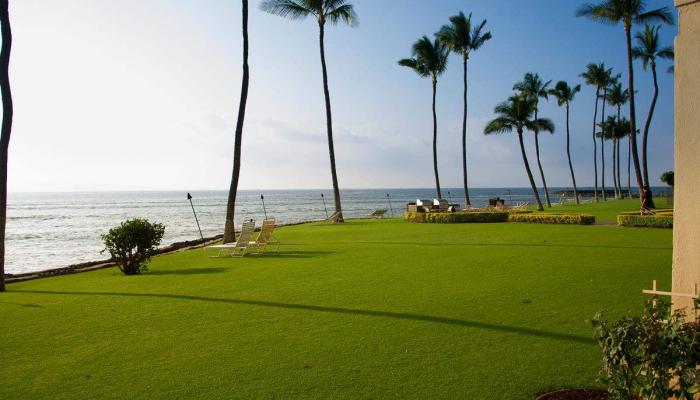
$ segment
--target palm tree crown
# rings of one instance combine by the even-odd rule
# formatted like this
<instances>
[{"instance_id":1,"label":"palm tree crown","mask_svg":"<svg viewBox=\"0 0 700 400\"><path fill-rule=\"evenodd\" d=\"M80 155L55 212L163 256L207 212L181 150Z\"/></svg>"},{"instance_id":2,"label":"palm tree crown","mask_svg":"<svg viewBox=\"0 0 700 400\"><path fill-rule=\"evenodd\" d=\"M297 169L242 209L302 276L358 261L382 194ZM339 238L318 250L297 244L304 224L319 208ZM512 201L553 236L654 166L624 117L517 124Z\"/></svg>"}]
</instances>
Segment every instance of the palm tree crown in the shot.
<instances>
[{"instance_id":1,"label":"palm tree crown","mask_svg":"<svg viewBox=\"0 0 700 400\"><path fill-rule=\"evenodd\" d=\"M449 50L445 44L437 38L433 42L425 35L415 43L412 48L412 58L399 60L399 65L413 69L419 75L423 77L431 77L435 80L444 73L447 67L447 62L449 55Z\"/></svg>"},{"instance_id":2,"label":"palm tree crown","mask_svg":"<svg viewBox=\"0 0 700 400\"><path fill-rule=\"evenodd\" d=\"M517 83L513 86L513 90L519 91L527 97L533 100L536 108L539 97L540 98L548 99L548 87L552 81L543 82L537 73L526 73L522 81Z\"/></svg>"},{"instance_id":3,"label":"palm tree crown","mask_svg":"<svg viewBox=\"0 0 700 400\"><path fill-rule=\"evenodd\" d=\"M472 27L471 12L467 18L461 11L459 14L451 17L449 25L444 25L436 35L451 51L461 55L465 58L469 58L470 51L478 50L484 43L492 38L491 32L482 32L485 26L487 21L483 20L480 24Z\"/></svg>"},{"instance_id":4,"label":"palm tree crown","mask_svg":"<svg viewBox=\"0 0 700 400\"><path fill-rule=\"evenodd\" d=\"M549 90L548 93L556 98L559 106L569 105L575 96L581 89L581 85L577 85L572 88L566 81L559 81L555 86L555 88Z\"/></svg>"},{"instance_id":5,"label":"palm tree crown","mask_svg":"<svg viewBox=\"0 0 700 400\"><path fill-rule=\"evenodd\" d=\"M610 86L607 96L607 102L612 106L619 107L627 103L629 99L629 89L622 89L622 83L616 82Z\"/></svg>"},{"instance_id":6,"label":"palm tree crown","mask_svg":"<svg viewBox=\"0 0 700 400\"><path fill-rule=\"evenodd\" d=\"M578 17L584 16L603 23L615 25L622 22L627 29L634 24L638 24L650 22L662 22L668 24L674 24L674 19L671 11L667 6L649 11L645 11L647 3L643 0L604 0L598 4L587 3L580 7L577 12Z\"/></svg>"},{"instance_id":7,"label":"palm tree crown","mask_svg":"<svg viewBox=\"0 0 700 400\"><path fill-rule=\"evenodd\" d=\"M586 68L585 72L579 75L584 79L585 83L589 85L594 86L598 89L603 89L607 85L611 75L612 75L612 68L606 69L605 64L603 63L596 64L594 63L589 63Z\"/></svg>"},{"instance_id":8,"label":"palm tree crown","mask_svg":"<svg viewBox=\"0 0 700 400\"><path fill-rule=\"evenodd\" d=\"M358 20L353 5L346 3L346 0L263 0L260 5L261 10L276 15L294 20L299 20L304 19L309 16L315 17L320 25L325 25L326 22L333 24L342 22L350 26L357 26Z\"/></svg>"},{"instance_id":9,"label":"palm tree crown","mask_svg":"<svg viewBox=\"0 0 700 400\"><path fill-rule=\"evenodd\" d=\"M650 63L655 64L657 58L668 59L674 59L674 52L673 47L669 46L660 49L659 40L659 34L660 26L654 26L646 25L644 31L645 32L638 32L635 36L638 45L633 50L633 56L642 61L643 68L646 70Z\"/></svg>"},{"instance_id":10,"label":"palm tree crown","mask_svg":"<svg viewBox=\"0 0 700 400\"><path fill-rule=\"evenodd\" d=\"M488 134L508 133L514 130L520 133L525 130L554 132L554 125L550 119L533 119L535 108L535 100L521 95L514 95L505 102L498 105L494 110L498 117L488 123L483 133Z\"/></svg>"}]
</instances>

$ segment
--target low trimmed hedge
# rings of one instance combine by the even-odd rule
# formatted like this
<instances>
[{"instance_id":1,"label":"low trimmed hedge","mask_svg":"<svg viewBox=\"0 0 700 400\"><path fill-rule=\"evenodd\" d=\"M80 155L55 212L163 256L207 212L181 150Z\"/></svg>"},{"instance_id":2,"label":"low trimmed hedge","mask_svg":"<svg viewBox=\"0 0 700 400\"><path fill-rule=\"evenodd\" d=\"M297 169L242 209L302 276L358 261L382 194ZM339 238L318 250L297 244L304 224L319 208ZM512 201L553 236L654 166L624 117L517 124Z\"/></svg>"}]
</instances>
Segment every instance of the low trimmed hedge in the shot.
<instances>
[{"instance_id":1,"label":"low trimmed hedge","mask_svg":"<svg viewBox=\"0 0 700 400\"><path fill-rule=\"evenodd\" d=\"M497 212L463 212L441 213L424 213L406 212L404 218L407 222L428 223L489 223L508 222L509 213L499 211Z\"/></svg>"},{"instance_id":2,"label":"low trimmed hedge","mask_svg":"<svg viewBox=\"0 0 700 400\"><path fill-rule=\"evenodd\" d=\"M542 213L534 213L530 214L511 214L508 219L509 222L526 223L556 224L591 225L595 223L595 216L586 214L564 214Z\"/></svg>"},{"instance_id":3,"label":"low trimmed hedge","mask_svg":"<svg viewBox=\"0 0 700 400\"><path fill-rule=\"evenodd\" d=\"M533 212L532 210L514 209L510 209L508 210L504 210L510 214L532 214Z\"/></svg>"},{"instance_id":4,"label":"low trimmed hedge","mask_svg":"<svg viewBox=\"0 0 700 400\"><path fill-rule=\"evenodd\" d=\"M617 216L617 223L619 226L634 227L666 228L667 229L673 228L673 213L660 213L656 215L640 215L637 213L631 215L624 213Z\"/></svg>"}]
</instances>

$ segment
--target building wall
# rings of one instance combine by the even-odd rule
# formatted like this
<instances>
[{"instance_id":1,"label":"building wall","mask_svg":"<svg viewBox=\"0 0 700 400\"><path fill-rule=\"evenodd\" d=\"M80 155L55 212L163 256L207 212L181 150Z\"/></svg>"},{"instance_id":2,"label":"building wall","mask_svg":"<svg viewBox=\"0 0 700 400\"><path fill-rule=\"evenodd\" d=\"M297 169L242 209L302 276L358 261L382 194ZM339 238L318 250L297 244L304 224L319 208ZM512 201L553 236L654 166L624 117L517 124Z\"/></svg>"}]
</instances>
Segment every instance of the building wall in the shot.
<instances>
[{"instance_id":1,"label":"building wall","mask_svg":"<svg viewBox=\"0 0 700 400\"><path fill-rule=\"evenodd\" d=\"M692 293L696 284L700 285L700 0L675 0L679 15L679 33L675 42L675 199L673 270L673 291L679 293ZM676 308L692 307L691 299L678 297L673 299Z\"/></svg>"}]
</instances>

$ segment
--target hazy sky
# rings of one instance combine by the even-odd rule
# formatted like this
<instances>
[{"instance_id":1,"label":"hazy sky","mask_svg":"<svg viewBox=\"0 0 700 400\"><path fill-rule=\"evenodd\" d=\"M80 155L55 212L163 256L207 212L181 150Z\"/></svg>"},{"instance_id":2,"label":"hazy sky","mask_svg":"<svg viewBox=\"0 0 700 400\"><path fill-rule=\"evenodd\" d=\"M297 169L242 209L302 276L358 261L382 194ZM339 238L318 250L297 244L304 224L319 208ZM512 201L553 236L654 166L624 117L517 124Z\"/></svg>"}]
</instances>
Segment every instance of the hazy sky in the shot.
<instances>
[{"instance_id":1,"label":"hazy sky","mask_svg":"<svg viewBox=\"0 0 700 400\"><path fill-rule=\"evenodd\" d=\"M235 121L239 98L241 67L240 1L230 0L20 0L9 3L14 36L11 73L15 105L15 122L10 150L9 191L226 189L230 180ZM470 61L469 169L473 187L528 186L515 135L484 137L482 128L493 115L493 107L511 94L512 85L527 71L539 72L542 78L580 83L579 75L588 63L604 61L618 72L626 71L623 28L607 27L575 16L579 0L352 0L361 21L358 28L332 27L327 30L326 43L336 143L336 156L341 188L403 187L433 187L431 143L431 82L396 64L398 59L410 56L411 44L423 34L431 35L457 11L473 12L475 19L486 19L494 37ZM312 20L290 21L258 11L258 0L250 0L250 90L244 135L241 180L242 189L301 188L329 188L330 178L318 44L318 27ZM443 187L461 186L461 62L453 55L448 70L438 83L439 163ZM665 72L669 63L661 60L659 70L661 91L650 138L650 175L657 184L660 173L673 168L673 76ZM573 159L580 186L592 185L592 138L593 88L584 87L572 107ZM564 111L554 101L541 105L541 115L553 119L558 132L540 137L543 162L550 186L570 186L565 156ZM643 126L651 96L651 75L637 64L638 126ZM677 28L662 28L662 44L671 45ZM672 0L652 0L648 7L672 6ZM532 136L527 137L534 166Z\"/></svg>"}]
</instances>

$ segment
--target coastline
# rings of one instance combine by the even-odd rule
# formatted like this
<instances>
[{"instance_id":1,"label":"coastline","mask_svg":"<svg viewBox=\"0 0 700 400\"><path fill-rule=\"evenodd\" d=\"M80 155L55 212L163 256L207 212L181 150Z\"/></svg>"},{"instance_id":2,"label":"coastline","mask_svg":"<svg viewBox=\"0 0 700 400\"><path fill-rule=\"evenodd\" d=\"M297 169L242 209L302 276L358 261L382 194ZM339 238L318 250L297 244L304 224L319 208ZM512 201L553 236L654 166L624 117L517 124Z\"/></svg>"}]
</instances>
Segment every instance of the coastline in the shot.
<instances>
[{"instance_id":1,"label":"coastline","mask_svg":"<svg viewBox=\"0 0 700 400\"><path fill-rule=\"evenodd\" d=\"M64 267L49 268L44 270L15 274L5 274L5 282L9 284L57 276L67 275L92 271L115 267L118 265L111 259L102 259L104 260L89 261L71 265ZM223 233L203 239L189 240L177 242L159 248L156 252L156 256L183 251L205 246L216 242L222 239ZM276 225L276 228L322 222L325 220L308 220L306 221L288 223ZM255 232L259 231L260 227L256 227Z\"/></svg>"}]
</instances>

